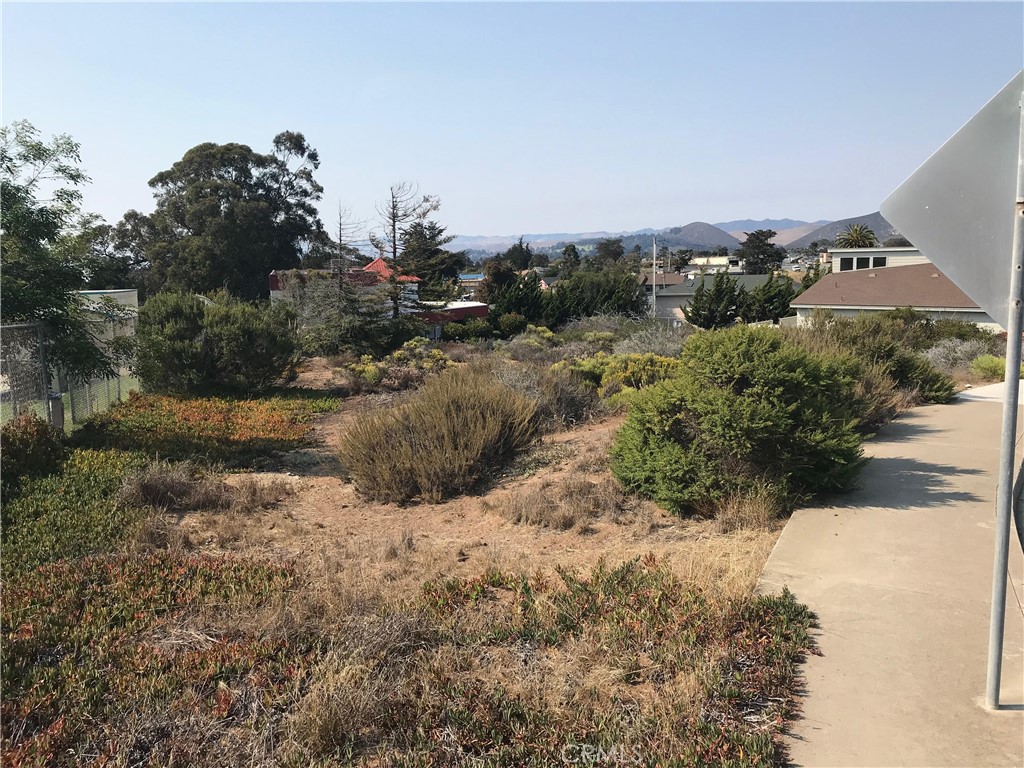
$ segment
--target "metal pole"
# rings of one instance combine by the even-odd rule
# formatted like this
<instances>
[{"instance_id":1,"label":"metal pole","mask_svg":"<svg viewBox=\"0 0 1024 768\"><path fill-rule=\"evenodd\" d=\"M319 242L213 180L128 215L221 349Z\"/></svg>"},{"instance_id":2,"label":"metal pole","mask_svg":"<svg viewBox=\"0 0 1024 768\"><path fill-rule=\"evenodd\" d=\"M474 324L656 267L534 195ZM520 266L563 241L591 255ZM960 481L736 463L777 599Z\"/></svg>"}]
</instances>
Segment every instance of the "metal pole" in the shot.
<instances>
[{"instance_id":1,"label":"metal pole","mask_svg":"<svg viewBox=\"0 0 1024 768\"><path fill-rule=\"evenodd\" d=\"M656 235L652 239L653 246L652 261L652 318L657 319L656 303L657 291L657 271L656 267L657 259L657 252Z\"/></svg>"},{"instance_id":2,"label":"metal pole","mask_svg":"<svg viewBox=\"0 0 1024 768\"><path fill-rule=\"evenodd\" d=\"M41 397L47 422L52 426L54 422L53 414L51 412L49 399L50 389L50 379L48 367L48 362L45 347L45 334L41 322L37 327L38 360L41 390Z\"/></svg>"},{"instance_id":3,"label":"metal pole","mask_svg":"<svg viewBox=\"0 0 1024 768\"><path fill-rule=\"evenodd\" d=\"M1014 215L1013 244L1007 328L1007 349L1005 375L1005 394L1002 423L999 482L997 490L995 552L993 571L992 609L990 627L986 695L986 705L992 709L998 709L1001 677L1011 520L1013 501L1017 408L1021 359L1022 308L1024 308L1024 94L1022 94L1015 211Z\"/></svg>"}]
</instances>

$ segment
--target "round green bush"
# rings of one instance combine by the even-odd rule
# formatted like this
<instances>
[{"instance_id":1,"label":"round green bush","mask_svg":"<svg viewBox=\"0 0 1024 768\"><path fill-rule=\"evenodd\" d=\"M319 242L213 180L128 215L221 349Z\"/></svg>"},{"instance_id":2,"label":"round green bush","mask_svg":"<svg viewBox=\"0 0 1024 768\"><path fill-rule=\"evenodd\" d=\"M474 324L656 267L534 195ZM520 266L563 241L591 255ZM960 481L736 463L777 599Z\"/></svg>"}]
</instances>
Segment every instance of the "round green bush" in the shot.
<instances>
[{"instance_id":1,"label":"round green bush","mask_svg":"<svg viewBox=\"0 0 1024 768\"><path fill-rule=\"evenodd\" d=\"M147 392L162 394L189 395L221 394L246 395L260 394L268 389L295 365L297 353L297 341L293 327L293 313L284 305L257 305L221 297L213 303L190 294L164 293L150 298L140 310L137 333L138 343L135 370Z\"/></svg>"},{"instance_id":2,"label":"round green bush","mask_svg":"<svg viewBox=\"0 0 1024 768\"><path fill-rule=\"evenodd\" d=\"M516 313L509 313L498 316L497 320L497 330L502 338L510 338L526 331L528 324L527 318L520 314Z\"/></svg>"},{"instance_id":3,"label":"round green bush","mask_svg":"<svg viewBox=\"0 0 1024 768\"><path fill-rule=\"evenodd\" d=\"M790 343L773 330L742 327L693 335L682 351L684 366L678 376L640 391L633 400L627 422L619 432L612 449L612 470L626 488L648 497L677 513L710 513L726 496L751 491L766 482L781 489L789 505L817 493L849 490L863 465L861 438L856 430L861 406L853 393L857 366L851 359L817 357Z\"/></svg>"}]
</instances>

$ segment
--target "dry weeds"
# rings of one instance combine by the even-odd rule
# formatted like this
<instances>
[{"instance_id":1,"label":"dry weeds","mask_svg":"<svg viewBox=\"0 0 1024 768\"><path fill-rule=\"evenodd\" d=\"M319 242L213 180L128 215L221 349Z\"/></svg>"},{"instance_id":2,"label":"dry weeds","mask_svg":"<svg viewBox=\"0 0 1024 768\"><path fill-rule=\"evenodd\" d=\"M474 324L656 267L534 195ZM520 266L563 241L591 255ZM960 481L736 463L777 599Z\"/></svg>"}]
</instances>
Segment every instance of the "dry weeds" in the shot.
<instances>
[{"instance_id":1,"label":"dry weeds","mask_svg":"<svg viewBox=\"0 0 1024 768\"><path fill-rule=\"evenodd\" d=\"M526 492L512 492L483 503L483 509L496 513L514 523L537 525L562 530L576 529L580 533L592 532L591 521L601 517L617 524L635 521L643 504L640 500L626 496L617 482L610 477L594 481L578 476L568 476L555 481L544 480Z\"/></svg>"}]
</instances>

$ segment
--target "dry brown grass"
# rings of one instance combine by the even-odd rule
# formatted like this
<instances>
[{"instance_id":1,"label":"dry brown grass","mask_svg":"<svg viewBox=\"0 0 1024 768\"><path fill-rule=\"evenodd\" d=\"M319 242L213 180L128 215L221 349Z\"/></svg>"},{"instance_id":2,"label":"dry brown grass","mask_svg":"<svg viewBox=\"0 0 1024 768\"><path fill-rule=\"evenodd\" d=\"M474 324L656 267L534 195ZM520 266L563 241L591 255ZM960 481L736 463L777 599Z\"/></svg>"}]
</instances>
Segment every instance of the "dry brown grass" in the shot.
<instances>
[{"instance_id":1,"label":"dry brown grass","mask_svg":"<svg viewBox=\"0 0 1024 768\"><path fill-rule=\"evenodd\" d=\"M351 475L359 492L369 499L390 502L405 502L417 497L433 502L465 492L475 486L490 472L531 445L536 433L535 417L536 405L523 395L493 380L485 370L462 368L435 377L400 407L368 413L357 419L342 436L340 447L341 461Z\"/></svg>"},{"instance_id":2,"label":"dry brown grass","mask_svg":"<svg viewBox=\"0 0 1024 768\"><path fill-rule=\"evenodd\" d=\"M118 498L120 503L148 511L127 546L134 551L164 550L178 552L194 549L201 540L223 549L233 549L251 533L250 518L295 493L292 485L281 478L257 478L249 475L229 476L226 482L219 473L189 462L155 461L125 481ZM191 528L183 527L176 518L190 517Z\"/></svg>"},{"instance_id":3,"label":"dry brown grass","mask_svg":"<svg viewBox=\"0 0 1024 768\"><path fill-rule=\"evenodd\" d=\"M724 533L745 529L764 530L776 525L784 513L786 505L784 494L781 490L767 483L761 483L745 491L731 494L716 505L714 518L719 532Z\"/></svg>"},{"instance_id":4,"label":"dry brown grass","mask_svg":"<svg viewBox=\"0 0 1024 768\"><path fill-rule=\"evenodd\" d=\"M338 511L337 486L325 484L323 503L340 515L341 527L327 529L305 516L303 533L288 542L301 564L301 581L280 599L253 606L222 605L196 613L151 640L156 647L198 648L226 637L286 638L297 646L315 637L316 650L288 689L271 722L251 731L211 722L195 748L172 738L178 756L197 765L379 765L427 757L437 764L463 764L477 754L465 750L469 731L433 725L455 706L498 727L520 727L480 702L507 701L572 733L575 724L614 723L621 737L640 739L651 750L680 748L680 722L707 711L710 693L721 680L726 651L719 640L696 647L688 664L665 671L654 654L661 640L656 633L627 651L610 649L608 627L589 626L557 643L500 639L500 633L520 616L514 594L503 587L461 607L425 610L423 584L457 574L501 573L513 583L533 584L539 617L548 626L555 626L555 594L564 588L554 568L564 565L584 578L603 553L615 564L656 549L660 564L708 604L707 629L720 634L739 604L748 601L777 534L764 508L724 513L728 520L680 521L624 494L607 471L604 432L554 437L575 448L573 456L539 477L508 479L510 489L424 508L372 506L365 516ZM205 546L265 557L276 555L264 538L268 526L279 531L296 513L302 519L308 501L301 495L269 514L255 515L214 508L198 516L178 516L205 526ZM235 475L227 478L236 509L260 509L276 500L275 480ZM134 739L162 743L152 754L169 758L160 713L150 713L136 726ZM194 546L184 534L173 545L174 516L163 513L148 531L156 546ZM453 543L436 528L419 529L415 521L450 515L468 529ZM194 726L168 720L173 735ZM514 527L480 511L481 507L521 526ZM630 723L645 723L641 736Z\"/></svg>"},{"instance_id":5,"label":"dry brown grass","mask_svg":"<svg viewBox=\"0 0 1024 768\"><path fill-rule=\"evenodd\" d=\"M291 485L280 479L260 480L244 474L232 483L225 482L219 473L190 462L171 462L159 460L148 464L143 470L127 479L119 494L119 502L132 507L178 513L224 511L242 515L250 514L280 501L292 492Z\"/></svg>"},{"instance_id":6,"label":"dry brown grass","mask_svg":"<svg viewBox=\"0 0 1024 768\"><path fill-rule=\"evenodd\" d=\"M537 525L562 530L576 529L581 533L588 533L590 521L601 518L620 524L634 521L642 502L626 495L614 479L606 478L594 481L582 477L574 476L555 481L545 480L526 491L513 492L483 503L484 508L498 514L514 523Z\"/></svg>"},{"instance_id":7,"label":"dry brown grass","mask_svg":"<svg viewBox=\"0 0 1024 768\"><path fill-rule=\"evenodd\" d=\"M765 563L778 537L777 532L772 530L738 530L730 534L722 535L714 532L715 525L708 522L706 535L695 535L674 544L671 559L672 570L685 582L723 602L745 598L752 594Z\"/></svg>"}]
</instances>

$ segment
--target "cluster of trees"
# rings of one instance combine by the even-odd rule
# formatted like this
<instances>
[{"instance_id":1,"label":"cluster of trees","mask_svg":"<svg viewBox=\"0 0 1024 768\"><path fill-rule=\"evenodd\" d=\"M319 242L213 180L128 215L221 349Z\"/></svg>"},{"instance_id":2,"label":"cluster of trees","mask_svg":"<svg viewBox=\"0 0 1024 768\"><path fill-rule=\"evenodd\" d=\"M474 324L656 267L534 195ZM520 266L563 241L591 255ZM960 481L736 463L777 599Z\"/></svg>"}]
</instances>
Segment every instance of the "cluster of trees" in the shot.
<instances>
[{"instance_id":1,"label":"cluster of trees","mask_svg":"<svg viewBox=\"0 0 1024 768\"><path fill-rule=\"evenodd\" d=\"M269 272L302 267L326 267L334 258L355 266L366 260L353 244L360 225L340 209L336 239L328 234L316 208L324 192L314 175L320 164L319 155L300 132L279 132L265 154L243 144L201 143L149 181L156 202L152 213L130 210L114 225L81 210L81 186L90 180L80 166L80 144L64 134L45 142L29 122L18 122L2 129L0 136L4 295L3 322L36 321L46 323L50 360L71 377L83 379L113 374L133 350L100 343L78 297L79 290L136 287L144 300L162 293L210 294L221 291L246 302L269 297ZM368 301L346 288L336 292L329 313L337 319L336 338L373 338L386 345L391 337L409 337L399 316L400 276L418 276L422 300L445 300L458 294L458 274L469 264L465 254L445 248L454 239L433 216L441 204L436 196L421 195L415 185L401 183L391 186L387 200L378 206L380 221L370 240L392 264L395 274L379 291L392 300L392 311L380 313L380 295Z\"/></svg>"},{"instance_id":2,"label":"cluster of trees","mask_svg":"<svg viewBox=\"0 0 1024 768\"><path fill-rule=\"evenodd\" d=\"M243 302L268 298L270 271L325 266L339 258L342 277L297 314L296 323L306 330L305 349L321 354L342 349L373 353L403 341L414 331L402 311L407 295L401 277L417 276L420 301L446 301L460 295L458 275L471 264L465 252L448 249L454 238L435 217L441 201L406 182L394 184L378 207L379 223L368 239L395 271L372 298L345 282L345 267L366 261L354 242L361 225L340 209L334 237L326 230L316 209L324 190L315 178L321 157L300 132L285 131L275 136L267 153L237 143L197 145L149 181L156 202L150 214L130 210L114 225L81 210L81 186L89 180L80 166L80 146L66 135L44 142L31 124L20 121L0 133L0 177L4 283L3 320L46 322L52 362L75 378L113 373L129 351L97 342L76 295L81 289L137 287L143 298L163 293L210 294L220 290ZM478 298L492 305L495 316L511 315L551 326L597 312L644 314L648 306L636 276L652 258L637 245L627 253L621 238L603 238L582 254L576 244L566 244L554 262L521 239L509 249L487 261ZM773 279L748 293L724 275L699 290L686 316L702 327L718 327L736 320L775 320L787 313L796 288L787 280ZM751 274L770 274L780 267L786 251L771 242L773 230L750 232L737 253ZM837 238L838 245L877 245L874 232L855 224ZM660 252L659 258L683 267L693 255L692 251ZM558 283L542 291L537 269Z\"/></svg>"},{"instance_id":3,"label":"cluster of trees","mask_svg":"<svg viewBox=\"0 0 1024 768\"><path fill-rule=\"evenodd\" d=\"M798 287L792 280L784 275L773 276L749 291L735 278L723 272L716 273L709 286L705 280L698 286L690 303L684 310L687 321L698 327L706 329L724 328L739 320L748 323L768 321L776 323L782 318L792 315L791 302L800 294L823 277L826 273L816 263L803 277Z\"/></svg>"},{"instance_id":4,"label":"cluster of trees","mask_svg":"<svg viewBox=\"0 0 1024 768\"><path fill-rule=\"evenodd\" d=\"M575 318L600 313L614 313L640 315L647 312L646 296L634 273L618 262L622 257L620 240L618 251L610 244L602 254L582 262L575 245L564 246L562 257L557 263L558 282L547 291L542 288L541 279L536 269L536 257L529 245L521 239L509 249L486 261L483 268L485 277L477 292L477 299L489 304L497 317L513 314L524 317L529 322L555 327Z\"/></svg>"}]
</instances>

